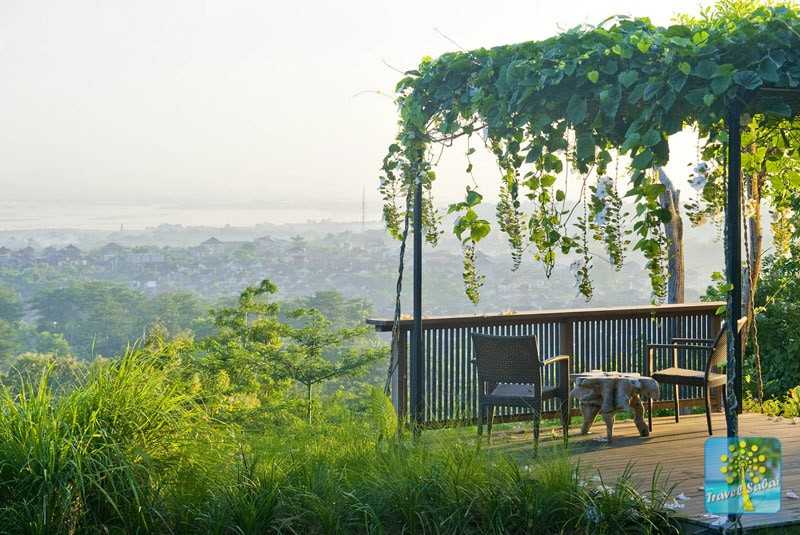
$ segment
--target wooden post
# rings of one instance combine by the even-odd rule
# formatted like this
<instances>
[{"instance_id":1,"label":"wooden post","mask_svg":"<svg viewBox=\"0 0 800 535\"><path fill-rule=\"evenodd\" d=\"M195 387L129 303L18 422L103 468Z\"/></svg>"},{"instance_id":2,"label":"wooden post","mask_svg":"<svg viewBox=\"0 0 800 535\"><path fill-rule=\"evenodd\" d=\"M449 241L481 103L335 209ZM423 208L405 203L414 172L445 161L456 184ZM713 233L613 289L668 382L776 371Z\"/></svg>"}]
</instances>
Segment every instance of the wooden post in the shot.
<instances>
[{"instance_id":1,"label":"wooden post","mask_svg":"<svg viewBox=\"0 0 800 535\"><path fill-rule=\"evenodd\" d=\"M574 341L573 322L569 319L560 321L559 326L559 331L560 335L559 342L559 354L573 356L574 352L573 348L574 346ZM574 366L571 362L571 368L574 369Z\"/></svg>"},{"instance_id":2,"label":"wooden post","mask_svg":"<svg viewBox=\"0 0 800 535\"><path fill-rule=\"evenodd\" d=\"M392 400L397 416L399 426L405 424L407 415L408 389L407 375L408 365L408 356L407 331L401 328L399 335L398 346L398 354L392 356L396 364L392 376Z\"/></svg>"}]
</instances>

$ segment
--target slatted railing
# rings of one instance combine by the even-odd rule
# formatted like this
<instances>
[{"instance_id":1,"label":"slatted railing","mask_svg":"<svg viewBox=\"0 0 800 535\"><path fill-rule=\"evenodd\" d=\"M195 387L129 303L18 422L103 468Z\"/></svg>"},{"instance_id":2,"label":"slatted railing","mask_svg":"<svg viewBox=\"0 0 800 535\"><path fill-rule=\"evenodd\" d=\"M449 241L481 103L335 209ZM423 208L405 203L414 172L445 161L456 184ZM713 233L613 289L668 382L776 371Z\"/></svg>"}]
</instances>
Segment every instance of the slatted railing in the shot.
<instances>
[{"instance_id":1,"label":"slatted railing","mask_svg":"<svg viewBox=\"0 0 800 535\"><path fill-rule=\"evenodd\" d=\"M644 372L644 346L649 343L670 343L674 337L713 338L720 328L720 318L715 313L722 302L668 305L562 310L492 315L432 317L423 319L423 335L424 351L420 363L411 362L409 349L412 320L402 320L400 326L399 354L393 378L393 403L402 422L416 412L409 406L412 399L420 399L423 417L416 424L430 427L474 423L477 411L478 385L470 334L475 333L515 336L536 334L542 359L562 354L571 355L571 374L598 369L607 371ZM704 358L695 351L678 355L679 366L703 370ZM680 392L681 406L690 406L701 402L701 394L698 388L682 388ZM367 322L381 332L391 332L392 320L370 318ZM663 368L672 365L672 351L656 354L655 368ZM502 420L520 419L526 415L517 409L508 409L497 415ZM410 391L417 383L410 380L416 372L422 375L422 393L418 398ZM672 389L663 387L661 405L672 406ZM551 404L544 407L550 415L555 415L556 405ZM555 380L555 376L544 376L546 382ZM547 370L548 375L556 370Z\"/></svg>"}]
</instances>

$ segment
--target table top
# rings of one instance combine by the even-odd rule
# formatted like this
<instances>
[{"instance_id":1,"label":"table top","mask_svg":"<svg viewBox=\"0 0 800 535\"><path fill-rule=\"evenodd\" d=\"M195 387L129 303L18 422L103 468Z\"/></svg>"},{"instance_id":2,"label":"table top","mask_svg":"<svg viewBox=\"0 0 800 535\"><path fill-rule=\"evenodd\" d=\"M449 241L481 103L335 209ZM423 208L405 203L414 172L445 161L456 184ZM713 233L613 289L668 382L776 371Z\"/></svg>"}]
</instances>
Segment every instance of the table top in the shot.
<instances>
[{"instance_id":1,"label":"table top","mask_svg":"<svg viewBox=\"0 0 800 535\"><path fill-rule=\"evenodd\" d=\"M613 372L615 371L608 372L601 370L590 370L592 371L573 374L569 374L573 380L580 378L615 379L637 379L648 376L643 376L637 372Z\"/></svg>"}]
</instances>

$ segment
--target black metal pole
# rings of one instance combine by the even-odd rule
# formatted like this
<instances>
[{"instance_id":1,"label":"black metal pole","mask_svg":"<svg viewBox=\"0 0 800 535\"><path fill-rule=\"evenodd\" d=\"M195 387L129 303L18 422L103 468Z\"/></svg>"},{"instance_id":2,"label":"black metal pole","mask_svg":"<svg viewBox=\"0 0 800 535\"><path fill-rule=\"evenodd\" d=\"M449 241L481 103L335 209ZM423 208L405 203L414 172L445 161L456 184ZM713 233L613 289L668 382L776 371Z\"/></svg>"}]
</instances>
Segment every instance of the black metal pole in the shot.
<instances>
[{"instance_id":1,"label":"black metal pole","mask_svg":"<svg viewBox=\"0 0 800 535\"><path fill-rule=\"evenodd\" d=\"M741 316L742 307L741 262L741 109L740 103L734 103L729 110L727 121L728 130L727 179L727 194L725 216L725 226L726 278L731 287L727 302L727 334L728 338L727 359L727 404L725 408L728 437L738 436L738 418L742 397L742 355L741 338L738 334L737 324Z\"/></svg>"},{"instance_id":2,"label":"black metal pole","mask_svg":"<svg viewBox=\"0 0 800 535\"><path fill-rule=\"evenodd\" d=\"M422 334L422 201L422 181L418 175L415 180L413 223L413 324L411 346L411 385L412 423L414 434L418 435L421 424L424 420L424 387L423 376L424 349Z\"/></svg>"}]
</instances>

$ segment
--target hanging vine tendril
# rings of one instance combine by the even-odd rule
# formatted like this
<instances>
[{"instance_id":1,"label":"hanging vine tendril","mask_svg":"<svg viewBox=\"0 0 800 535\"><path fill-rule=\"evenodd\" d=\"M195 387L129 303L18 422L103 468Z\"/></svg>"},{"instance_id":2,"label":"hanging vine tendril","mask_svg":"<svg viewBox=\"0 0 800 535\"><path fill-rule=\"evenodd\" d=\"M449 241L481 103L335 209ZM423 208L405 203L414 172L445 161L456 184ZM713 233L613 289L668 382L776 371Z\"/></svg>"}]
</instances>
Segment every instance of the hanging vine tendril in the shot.
<instances>
[{"instance_id":1,"label":"hanging vine tendril","mask_svg":"<svg viewBox=\"0 0 800 535\"><path fill-rule=\"evenodd\" d=\"M590 301L593 295L593 284L590 276L590 272L592 268L592 259L589 250L589 235L590 231L589 214L586 189L581 194L581 201L583 209L583 214L578 219L576 226L580 232L580 246L576 251L582 255L582 259L575 262L573 265L575 269L576 281L579 290L579 294L583 295L587 302Z\"/></svg>"}]
</instances>

